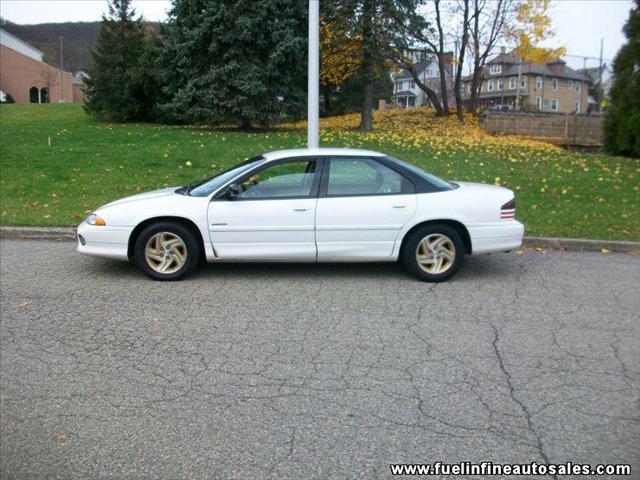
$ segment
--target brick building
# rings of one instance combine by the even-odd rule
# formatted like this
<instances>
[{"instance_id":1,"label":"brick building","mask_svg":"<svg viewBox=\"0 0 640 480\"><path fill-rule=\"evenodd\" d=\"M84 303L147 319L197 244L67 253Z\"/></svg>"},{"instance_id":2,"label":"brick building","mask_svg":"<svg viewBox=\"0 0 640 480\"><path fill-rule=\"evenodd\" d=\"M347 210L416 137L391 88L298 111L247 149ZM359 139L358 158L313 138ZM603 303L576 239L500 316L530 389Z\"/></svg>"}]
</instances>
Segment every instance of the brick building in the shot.
<instances>
[{"instance_id":1,"label":"brick building","mask_svg":"<svg viewBox=\"0 0 640 480\"><path fill-rule=\"evenodd\" d=\"M16 103L44 103L73 102L73 91L72 74L61 70L44 62L42 52L4 30L0 28L0 90L13 98Z\"/></svg>"},{"instance_id":2,"label":"brick building","mask_svg":"<svg viewBox=\"0 0 640 480\"><path fill-rule=\"evenodd\" d=\"M515 52L507 53L502 52L487 63L483 72L478 101L480 111L492 107L500 107L504 109L516 109L516 103L519 110L567 113L586 113L588 108L588 94L590 78L584 74L570 68L560 59L543 63L524 62ZM462 86L463 102L468 102L471 94L471 77L465 77Z\"/></svg>"}]
</instances>

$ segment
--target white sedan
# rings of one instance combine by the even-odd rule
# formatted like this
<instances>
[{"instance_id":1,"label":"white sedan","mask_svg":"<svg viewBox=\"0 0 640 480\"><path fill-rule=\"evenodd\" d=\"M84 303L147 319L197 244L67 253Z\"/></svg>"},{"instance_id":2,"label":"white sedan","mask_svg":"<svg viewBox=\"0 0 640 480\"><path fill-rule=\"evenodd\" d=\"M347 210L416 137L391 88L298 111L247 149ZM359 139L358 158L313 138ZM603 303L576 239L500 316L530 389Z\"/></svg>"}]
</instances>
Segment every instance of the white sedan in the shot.
<instances>
[{"instance_id":1,"label":"white sedan","mask_svg":"<svg viewBox=\"0 0 640 480\"><path fill-rule=\"evenodd\" d=\"M515 198L513 192L503 187L462 182L446 182L410 164L373 151L323 148L271 152L248 160L216 176L189 185L152 191L115 201L97 209L77 229L78 251L89 255L134 261L146 275L157 280L177 280L192 272L203 259L209 262L234 261L359 262L400 260L410 272L425 281L442 281L451 277L461 266L465 255L512 251L521 245L525 227L515 219Z\"/></svg>"}]
</instances>

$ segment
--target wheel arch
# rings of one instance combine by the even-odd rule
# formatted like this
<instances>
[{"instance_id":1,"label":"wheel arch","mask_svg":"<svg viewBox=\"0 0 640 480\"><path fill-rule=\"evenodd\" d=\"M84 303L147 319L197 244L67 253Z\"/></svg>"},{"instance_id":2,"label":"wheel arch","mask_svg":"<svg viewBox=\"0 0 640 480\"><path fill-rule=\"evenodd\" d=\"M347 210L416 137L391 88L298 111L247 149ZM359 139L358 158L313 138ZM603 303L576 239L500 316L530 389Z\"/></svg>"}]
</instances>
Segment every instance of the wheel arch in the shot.
<instances>
[{"instance_id":1,"label":"wheel arch","mask_svg":"<svg viewBox=\"0 0 640 480\"><path fill-rule=\"evenodd\" d=\"M418 223L409 229L403 236L400 251L400 256L410 235L418 229L427 225L440 224L446 225L456 230L460 235L464 244L466 254L472 254L472 247L471 238L468 230L464 224L459 221L450 219L432 219L424 221Z\"/></svg>"},{"instance_id":2,"label":"wheel arch","mask_svg":"<svg viewBox=\"0 0 640 480\"><path fill-rule=\"evenodd\" d=\"M201 252L204 259L205 255L205 251L204 240L201 232L197 225L191 220L185 217L173 216L159 216L157 217L153 217L146 219L138 224L133 230L129 237L127 254L130 261L132 260L134 255L135 244L138 237L143 230L150 225L160 222L172 222L180 224L191 231L195 235L197 240L200 242Z\"/></svg>"}]
</instances>

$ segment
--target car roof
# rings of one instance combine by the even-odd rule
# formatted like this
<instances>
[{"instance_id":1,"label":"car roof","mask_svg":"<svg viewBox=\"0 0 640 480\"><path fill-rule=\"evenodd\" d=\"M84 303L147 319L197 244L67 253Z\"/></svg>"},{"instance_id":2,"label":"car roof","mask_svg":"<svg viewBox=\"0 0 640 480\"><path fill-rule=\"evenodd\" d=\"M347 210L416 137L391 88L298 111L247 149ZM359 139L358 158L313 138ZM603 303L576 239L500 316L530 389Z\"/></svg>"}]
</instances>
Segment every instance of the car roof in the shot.
<instances>
[{"instance_id":1,"label":"car roof","mask_svg":"<svg viewBox=\"0 0 640 480\"><path fill-rule=\"evenodd\" d=\"M282 150L269 152L264 154L263 157L269 161L292 157L315 156L343 156L376 157L384 157L385 155L381 153L373 151L360 149L338 148L313 148L311 149L296 149Z\"/></svg>"}]
</instances>

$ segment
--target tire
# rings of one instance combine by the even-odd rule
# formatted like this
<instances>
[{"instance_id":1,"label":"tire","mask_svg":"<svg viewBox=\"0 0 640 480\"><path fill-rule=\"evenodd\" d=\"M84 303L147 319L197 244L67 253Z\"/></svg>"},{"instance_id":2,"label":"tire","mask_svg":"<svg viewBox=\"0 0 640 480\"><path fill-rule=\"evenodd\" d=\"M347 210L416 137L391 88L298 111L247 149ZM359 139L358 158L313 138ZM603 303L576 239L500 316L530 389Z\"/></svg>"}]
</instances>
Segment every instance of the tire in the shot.
<instances>
[{"instance_id":1,"label":"tire","mask_svg":"<svg viewBox=\"0 0 640 480\"><path fill-rule=\"evenodd\" d=\"M442 224L430 224L419 228L410 234L405 241L401 255L402 262L407 270L422 281L431 282L440 282L449 280L458 270L464 262L465 247L460 234L452 227ZM422 263L418 259L423 259ZM428 249L432 246L433 250Z\"/></svg>"},{"instance_id":2,"label":"tire","mask_svg":"<svg viewBox=\"0 0 640 480\"><path fill-rule=\"evenodd\" d=\"M198 265L202 256L202 250L200 242L191 230L180 223L170 222L159 222L146 227L135 240L134 255L135 262L145 275L155 280L164 281L180 280L192 272Z\"/></svg>"}]
</instances>

